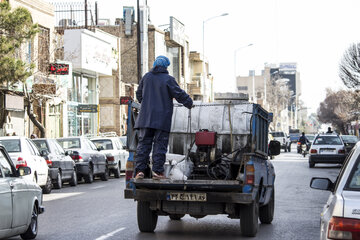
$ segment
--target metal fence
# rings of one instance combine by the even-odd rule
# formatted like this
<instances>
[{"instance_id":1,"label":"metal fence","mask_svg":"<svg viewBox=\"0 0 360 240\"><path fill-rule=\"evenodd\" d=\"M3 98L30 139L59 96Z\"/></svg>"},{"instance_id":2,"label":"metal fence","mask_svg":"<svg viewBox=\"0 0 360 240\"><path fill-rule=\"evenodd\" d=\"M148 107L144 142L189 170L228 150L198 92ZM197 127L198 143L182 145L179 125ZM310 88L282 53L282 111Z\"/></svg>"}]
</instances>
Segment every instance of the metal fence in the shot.
<instances>
[{"instance_id":1,"label":"metal fence","mask_svg":"<svg viewBox=\"0 0 360 240\"><path fill-rule=\"evenodd\" d=\"M97 24L97 17L98 19L97 12L98 14L97 8L97 4L86 0L82 2L71 2L49 1L54 6L55 10L55 27L59 29L84 28L94 28Z\"/></svg>"}]
</instances>

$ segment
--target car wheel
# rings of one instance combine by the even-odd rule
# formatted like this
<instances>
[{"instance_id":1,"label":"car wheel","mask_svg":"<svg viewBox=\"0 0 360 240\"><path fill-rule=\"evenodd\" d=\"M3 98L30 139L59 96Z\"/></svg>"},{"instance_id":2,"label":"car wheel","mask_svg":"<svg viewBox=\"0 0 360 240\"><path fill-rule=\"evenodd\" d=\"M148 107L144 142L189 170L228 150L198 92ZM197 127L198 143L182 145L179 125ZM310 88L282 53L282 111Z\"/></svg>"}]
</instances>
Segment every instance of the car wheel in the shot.
<instances>
[{"instance_id":1,"label":"car wheel","mask_svg":"<svg viewBox=\"0 0 360 240\"><path fill-rule=\"evenodd\" d=\"M186 215L184 214L170 214L169 217L171 220L181 220L181 218L182 218Z\"/></svg>"},{"instance_id":2,"label":"car wheel","mask_svg":"<svg viewBox=\"0 0 360 240\"><path fill-rule=\"evenodd\" d=\"M142 201L138 201L137 208L137 217L138 227L141 232L153 232L155 229L157 224L158 216L156 212L150 209L150 202Z\"/></svg>"},{"instance_id":3,"label":"car wheel","mask_svg":"<svg viewBox=\"0 0 360 240\"><path fill-rule=\"evenodd\" d=\"M121 164L119 161L118 168L116 169L114 169L114 177L116 178L120 178L121 172L120 174Z\"/></svg>"},{"instance_id":4,"label":"car wheel","mask_svg":"<svg viewBox=\"0 0 360 240\"><path fill-rule=\"evenodd\" d=\"M77 175L76 170L75 168L73 171L72 177L69 183L71 187L72 186L76 186L78 183Z\"/></svg>"},{"instance_id":5,"label":"car wheel","mask_svg":"<svg viewBox=\"0 0 360 240\"><path fill-rule=\"evenodd\" d=\"M275 190L273 187L271 197L267 205L263 206L259 208L259 218L261 222L262 223L266 224L270 224L272 222L274 214L275 200Z\"/></svg>"},{"instance_id":6,"label":"car wheel","mask_svg":"<svg viewBox=\"0 0 360 240\"><path fill-rule=\"evenodd\" d=\"M37 235L38 229L38 210L36 205L34 204L33 210L32 212L31 221L29 226L26 232L20 235L22 239L35 239Z\"/></svg>"},{"instance_id":7,"label":"car wheel","mask_svg":"<svg viewBox=\"0 0 360 240\"><path fill-rule=\"evenodd\" d=\"M62 187L62 180L61 173L62 172L58 171L56 182L54 184L54 188L57 189L61 189Z\"/></svg>"},{"instance_id":8,"label":"car wheel","mask_svg":"<svg viewBox=\"0 0 360 240\"><path fill-rule=\"evenodd\" d=\"M52 186L53 187L51 179L49 175L48 175L46 184L42 189L43 193L46 194L50 194L52 190Z\"/></svg>"},{"instance_id":9,"label":"car wheel","mask_svg":"<svg viewBox=\"0 0 360 240\"><path fill-rule=\"evenodd\" d=\"M91 164L89 164L89 171L87 175L85 176L84 177L85 182L88 183L92 183L94 179L93 172L93 168Z\"/></svg>"},{"instance_id":10,"label":"car wheel","mask_svg":"<svg viewBox=\"0 0 360 240\"><path fill-rule=\"evenodd\" d=\"M313 168L315 165L315 163L313 162L309 162L309 168Z\"/></svg>"},{"instance_id":11,"label":"car wheel","mask_svg":"<svg viewBox=\"0 0 360 240\"><path fill-rule=\"evenodd\" d=\"M257 233L259 225L258 221L259 219L259 207L258 198L256 198L256 200L250 204L241 206L240 213L240 224L241 232L243 236L251 237L255 237Z\"/></svg>"},{"instance_id":12,"label":"car wheel","mask_svg":"<svg viewBox=\"0 0 360 240\"><path fill-rule=\"evenodd\" d=\"M105 171L101 176L101 180L104 181L108 181L109 177L109 169L107 163L105 166Z\"/></svg>"}]
</instances>

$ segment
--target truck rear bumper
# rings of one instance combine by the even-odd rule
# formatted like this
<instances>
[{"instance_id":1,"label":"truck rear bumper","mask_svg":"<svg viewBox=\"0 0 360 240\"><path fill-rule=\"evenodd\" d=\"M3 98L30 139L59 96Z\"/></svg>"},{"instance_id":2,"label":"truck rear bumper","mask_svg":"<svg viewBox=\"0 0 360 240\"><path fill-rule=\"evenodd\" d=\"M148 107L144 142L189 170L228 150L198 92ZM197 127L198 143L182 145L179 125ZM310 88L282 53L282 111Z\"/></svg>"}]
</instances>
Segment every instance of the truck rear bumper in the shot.
<instances>
[{"instance_id":1,"label":"truck rear bumper","mask_svg":"<svg viewBox=\"0 0 360 240\"><path fill-rule=\"evenodd\" d=\"M252 193L225 192L210 192L206 191L207 198L206 203L235 203L248 204L252 203L253 199ZM169 193L176 192L180 192L176 190L166 190L140 189L136 189L135 193L130 189L125 189L124 194L126 199L131 199L145 201L162 201L177 202L175 201L169 201L168 198ZM195 191L186 191L186 193L190 193Z\"/></svg>"}]
</instances>

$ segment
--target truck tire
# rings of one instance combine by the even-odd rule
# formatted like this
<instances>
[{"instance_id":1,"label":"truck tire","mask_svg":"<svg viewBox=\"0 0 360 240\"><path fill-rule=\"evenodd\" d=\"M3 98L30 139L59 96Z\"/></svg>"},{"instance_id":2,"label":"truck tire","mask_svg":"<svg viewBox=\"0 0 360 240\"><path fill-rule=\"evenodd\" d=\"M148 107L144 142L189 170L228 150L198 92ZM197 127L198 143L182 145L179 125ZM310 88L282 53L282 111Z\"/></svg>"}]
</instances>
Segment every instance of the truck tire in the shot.
<instances>
[{"instance_id":1,"label":"truck tire","mask_svg":"<svg viewBox=\"0 0 360 240\"><path fill-rule=\"evenodd\" d=\"M289 144L288 148L288 152L291 152L291 145Z\"/></svg>"},{"instance_id":2,"label":"truck tire","mask_svg":"<svg viewBox=\"0 0 360 240\"><path fill-rule=\"evenodd\" d=\"M240 226L242 235L248 237L255 237L257 233L259 225L258 221L259 219L259 208L258 197L254 202L249 205L243 205L240 210Z\"/></svg>"},{"instance_id":3,"label":"truck tire","mask_svg":"<svg viewBox=\"0 0 360 240\"><path fill-rule=\"evenodd\" d=\"M310 161L309 162L309 168L313 168L315 165L315 163Z\"/></svg>"},{"instance_id":4,"label":"truck tire","mask_svg":"<svg viewBox=\"0 0 360 240\"><path fill-rule=\"evenodd\" d=\"M285 145L284 152L287 152L287 147Z\"/></svg>"},{"instance_id":5,"label":"truck tire","mask_svg":"<svg viewBox=\"0 0 360 240\"><path fill-rule=\"evenodd\" d=\"M275 189L273 188L270 200L269 200L268 204L259 208L259 218L261 222L261 223L265 224L269 224L272 222L274 214L275 200Z\"/></svg>"},{"instance_id":6,"label":"truck tire","mask_svg":"<svg viewBox=\"0 0 360 240\"><path fill-rule=\"evenodd\" d=\"M169 217L171 220L181 220L181 218L182 218L186 215L184 214L170 214Z\"/></svg>"},{"instance_id":7,"label":"truck tire","mask_svg":"<svg viewBox=\"0 0 360 240\"><path fill-rule=\"evenodd\" d=\"M137 217L138 227L141 232L152 232L155 230L157 223L158 216L156 212L151 210L150 207L150 202L142 201L138 201L137 206Z\"/></svg>"}]
</instances>

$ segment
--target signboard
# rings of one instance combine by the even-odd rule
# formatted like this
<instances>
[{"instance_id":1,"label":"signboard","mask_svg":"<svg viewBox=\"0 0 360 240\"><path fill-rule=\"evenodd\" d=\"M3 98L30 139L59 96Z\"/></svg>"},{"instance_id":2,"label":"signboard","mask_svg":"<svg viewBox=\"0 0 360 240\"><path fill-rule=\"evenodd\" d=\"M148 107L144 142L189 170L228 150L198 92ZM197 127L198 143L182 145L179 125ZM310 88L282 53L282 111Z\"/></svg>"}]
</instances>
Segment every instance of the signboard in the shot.
<instances>
[{"instance_id":1,"label":"signboard","mask_svg":"<svg viewBox=\"0 0 360 240\"><path fill-rule=\"evenodd\" d=\"M279 65L279 69L282 71L296 71L297 67L297 63L280 63Z\"/></svg>"},{"instance_id":2,"label":"signboard","mask_svg":"<svg viewBox=\"0 0 360 240\"><path fill-rule=\"evenodd\" d=\"M6 110L15 111L24 111L24 98L21 96L5 94L5 108Z\"/></svg>"},{"instance_id":3,"label":"signboard","mask_svg":"<svg viewBox=\"0 0 360 240\"><path fill-rule=\"evenodd\" d=\"M98 111L98 105L96 104L79 104L78 107L78 112L81 113L97 113Z\"/></svg>"},{"instance_id":4,"label":"signboard","mask_svg":"<svg viewBox=\"0 0 360 240\"><path fill-rule=\"evenodd\" d=\"M69 73L69 64L62 64L54 63L50 63L49 68L49 70L50 74L57 75L68 75Z\"/></svg>"},{"instance_id":5,"label":"signboard","mask_svg":"<svg viewBox=\"0 0 360 240\"><path fill-rule=\"evenodd\" d=\"M178 44L182 46L184 46L184 42L185 28L184 24L183 24L175 18L171 16L170 17L170 40L172 40Z\"/></svg>"}]
</instances>

